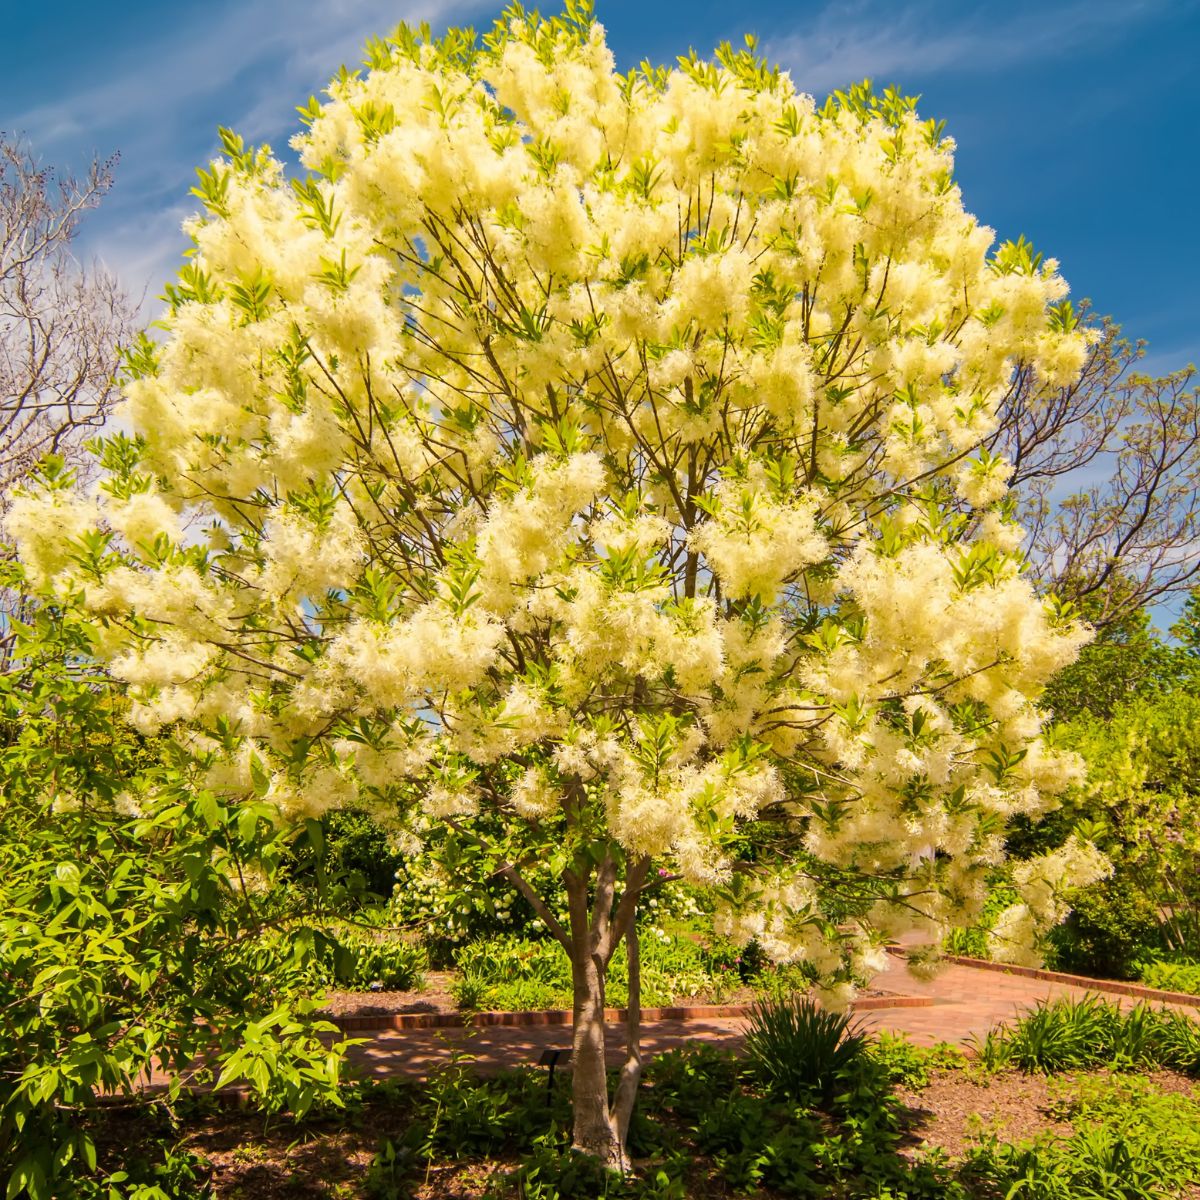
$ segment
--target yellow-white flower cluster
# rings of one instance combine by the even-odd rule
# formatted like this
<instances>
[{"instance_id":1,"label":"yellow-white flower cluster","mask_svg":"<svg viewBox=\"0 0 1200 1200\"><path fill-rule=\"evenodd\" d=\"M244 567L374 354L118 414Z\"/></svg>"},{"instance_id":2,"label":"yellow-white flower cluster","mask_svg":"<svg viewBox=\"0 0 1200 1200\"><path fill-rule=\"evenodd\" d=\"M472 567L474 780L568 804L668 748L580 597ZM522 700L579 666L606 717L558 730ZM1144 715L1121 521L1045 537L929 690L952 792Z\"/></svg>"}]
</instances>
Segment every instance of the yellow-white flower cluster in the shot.
<instances>
[{"instance_id":1,"label":"yellow-white flower cluster","mask_svg":"<svg viewBox=\"0 0 1200 1200\"><path fill-rule=\"evenodd\" d=\"M966 210L952 178L952 144L899 97L860 88L821 107L747 52L620 76L597 23L509 14L482 49L402 33L376 47L372 69L337 79L293 143L309 176L290 182L273 156L232 139L200 180L206 210L187 224L195 248L169 295L162 342L134 352L122 419L138 436L109 439L107 482L86 498L56 488L16 499L7 519L33 578L48 588L78 588L103 623L99 644L132 689L143 728L175 723L215 782L316 810L342 794L422 795L429 816L464 820L483 808L569 838L598 821L629 855L659 858L693 880L728 885L747 824L780 848L779 875L732 924L778 954L832 966L821 914L826 866L892 881L862 930L939 929L979 905L981 873L1000 855L997 820L1044 809L1074 766L1042 743L1038 692L1084 637L1050 616L1023 576L1003 501L1009 466L981 452L1019 363L1054 381L1069 380L1085 353L1056 265L994 239Z\"/></svg>"}]
</instances>

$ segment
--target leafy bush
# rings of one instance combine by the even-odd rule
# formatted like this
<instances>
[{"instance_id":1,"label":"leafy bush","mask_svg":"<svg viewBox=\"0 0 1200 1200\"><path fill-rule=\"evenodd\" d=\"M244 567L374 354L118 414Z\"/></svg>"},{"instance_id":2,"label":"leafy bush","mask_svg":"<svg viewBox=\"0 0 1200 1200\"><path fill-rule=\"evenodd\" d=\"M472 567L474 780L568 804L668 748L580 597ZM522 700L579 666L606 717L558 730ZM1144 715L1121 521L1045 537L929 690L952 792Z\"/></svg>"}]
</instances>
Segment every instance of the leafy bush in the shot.
<instances>
[{"instance_id":1,"label":"leafy bush","mask_svg":"<svg viewBox=\"0 0 1200 1200\"><path fill-rule=\"evenodd\" d=\"M720 1096L728 1095L736 1089L743 1072L743 1065L730 1051L703 1043L699 1043L657 1055L646 1066L646 1081L652 1085L647 1103L654 1111L671 1113L692 1122Z\"/></svg>"},{"instance_id":2,"label":"leafy bush","mask_svg":"<svg viewBox=\"0 0 1200 1200\"><path fill-rule=\"evenodd\" d=\"M525 1200L597 1200L598 1196L615 1200L636 1194L623 1180L609 1172L593 1157L578 1153L569 1147L565 1149L546 1143L524 1158L514 1176L518 1195Z\"/></svg>"},{"instance_id":3,"label":"leafy bush","mask_svg":"<svg viewBox=\"0 0 1200 1200\"><path fill-rule=\"evenodd\" d=\"M649 1116L686 1121L691 1134L690 1148L710 1158L724 1186L733 1192L766 1188L786 1197L818 1197L844 1193L844 1180L857 1180L851 1194L948 1200L963 1194L936 1160L908 1163L897 1152L900 1135L899 1110L884 1072L865 1054L829 1066L830 1084L826 1096L806 1088L806 1099L823 1105L826 1114L819 1117L780 1093L755 1094L745 1086L760 1077L753 1061L741 1062L727 1051L697 1044L662 1055L650 1063L644 1109Z\"/></svg>"},{"instance_id":4,"label":"leafy bush","mask_svg":"<svg viewBox=\"0 0 1200 1200\"><path fill-rule=\"evenodd\" d=\"M866 1035L854 1028L849 1015L823 1010L806 998L791 997L758 1002L752 1011L745 1043L747 1059L754 1074L772 1094L799 1103L807 1103L818 1097L830 1098L847 1071L863 1057L867 1043Z\"/></svg>"},{"instance_id":5,"label":"leafy bush","mask_svg":"<svg viewBox=\"0 0 1200 1200\"><path fill-rule=\"evenodd\" d=\"M512 1010L571 1007L572 983L568 959L557 941L501 936L466 943L455 951L454 962L462 974L455 991L461 1007ZM742 969L748 974L757 969L756 963L744 963L736 950L722 942L710 947L689 936L643 935L641 945L642 1003L648 1006L669 1004L677 997L704 994L719 996L732 987L740 986ZM628 975L624 954L617 954L610 968L606 996L610 1006L624 1006L628 999Z\"/></svg>"},{"instance_id":6,"label":"leafy bush","mask_svg":"<svg viewBox=\"0 0 1200 1200\"><path fill-rule=\"evenodd\" d=\"M1114 878L1078 892L1072 899L1073 909L1066 921L1051 933L1048 963L1056 969L1103 978L1132 979L1137 977L1137 964L1160 945L1158 913L1155 904L1126 879Z\"/></svg>"},{"instance_id":7,"label":"leafy bush","mask_svg":"<svg viewBox=\"0 0 1200 1200\"><path fill-rule=\"evenodd\" d=\"M544 927L530 905L498 871L497 852L449 828L424 834L419 852L407 855L396 866L391 908L395 923L423 930L433 964L439 967L451 965L460 949L469 944L504 936L536 938L544 934ZM526 877L552 908L562 909L564 901L558 869L539 858L525 868ZM504 845L504 827L492 816L481 816L474 829L478 835L490 844Z\"/></svg>"},{"instance_id":8,"label":"leafy bush","mask_svg":"<svg viewBox=\"0 0 1200 1200\"><path fill-rule=\"evenodd\" d=\"M325 943L316 968L317 977L325 984L353 989L367 988L373 983L381 983L386 990L417 991L423 986L425 973L428 968L428 954L421 944L379 932L351 928L334 931L329 941Z\"/></svg>"},{"instance_id":9,"label":"leafy bush","mask_svg":"<svg viewBox=\"0 0 1200 1200\"><path fill-rule=\"evenodd\" d=\"M514 1010L570 1007L572 994L570 965L564 952L557 942L531 940L515 937L496 937L463 945L455 952L454 961L461 974L454 987L455 997L461 1008Z\"/></svg>"},{"instance_id":10,"label":"leafy bush","mask_svg":"<svg viewBox=\"0 0 1200 1200\"><path fill-rule=\"evenodd\" d=\"M531 1152L550 1126L561 1129L569 1126L569 1103L565 1089L557 1089L548 1096L543 1073L530 1069L511 1070L487 1079L477 1078L465 1059L433 1073L420 1088L406 1142L420 1161L494 1154L504 1149Z\"/></svg>"},{"instance_id":11,"label":"leafy bush","mask_svg":"<svg viewBox=\"0 0 1200 1200\"><path fill-rule=\"evenodd\" d=\"M964 1064L965 1056L958 1047L944 1042L928 1047L915 1044L904 1035L881 1030L868 1045L867 1053L883 1072L888 1081L915 1090L929 1086L933 1070L958 1068Z\"/></svg>"},{"instance_id":12,"label":"leafy bush","mask_svg":"<svg viewBox=\"0 0 1200 1200\"><path fill-rule=\"evenodd\" d=\"M1088 782L1064 796L1064 809L1092 827L1097 844L1113 861L1117 874L1099 894L1103 910L1116 909L1116 918L1105 911L1094 914L1086 910L1097 905L1095 897L1085 903L1084 914L1097 928L1099 954L1115 959L1112 970L1128 969L1130 956L1120 953L1126 940L1121 892L1140 905L1137 924L1150 917L1152 945L1160 939L1177 952L1200 945L1200 823L1197 819L1196 797L1200 792L1200 696L1196 673L1200 658L1194 650L1175 659L1188 665L1155 694L1132 698L1116 707L1110 720L1078 719L1064 729L1066 745L1081 753L1088 765ZM1117 944L1110 951L1106 943L1115 933Z\"/></svg>"},{"instance_id":13,"label":"leafy bush","mask_svg":"<svg viewBox=\"0 0 1200 1200\"><path fill-rule=\"evenodd\" d=\"M988 940L997 918L1002 912L1020 900L1020 895L1006 875L991 880L987 897L978 919L970 926L951 929L944 942L944 948L947 953L983 959L990 958Z\"/></svg>"},{"instance_id":14,"label":"leafy bush","mask_svg":"<svg viewBox=\"0 0 1200 1200\"><path fill-rule=\"evenodd\" d=\"M92 1132L105 1099L119 1095L144 1112L155 1101L140 1088L152 1066L171 1078L172 1096L186 1082L247 1083L264 1106L303 1112L320 1101L337 1102L339 1055L317 1036L323 1031L308 995L320 933L311 927L311 913L271 886L284 854L313 831L280 826L275 808L255 799L230 804L194 786L185 763L175 763L167 745L142 738L125 725L121 691L91 664L91 632L66 607L31 604L29 624L12 628L17 638L0 679L0 1085L0 1182L9 1197L69 1196L88 1189L132 1187L128 1162L107 1162ZM190 1168L162 1157L141 1175L165 1179ZM0 563L0 584L20 588L19 571Z\"/></svg>"},{"instance_id":15,"label":"leafy bush","mask_svg":"<svg viewBox=\"0 0 1200 1200\"><path fill-rule=\"evenodd\" d=\"M405 857L393 847L385 829L367 812L357 808L349 807L329 810L319 818L321 837L319 843L289 855L282 867L283 878L293 886L311 888L318 885L320 876L342 879L354 893L368 893L362 898L391 899L398 872Z\"/></svg>"}]
</instances>

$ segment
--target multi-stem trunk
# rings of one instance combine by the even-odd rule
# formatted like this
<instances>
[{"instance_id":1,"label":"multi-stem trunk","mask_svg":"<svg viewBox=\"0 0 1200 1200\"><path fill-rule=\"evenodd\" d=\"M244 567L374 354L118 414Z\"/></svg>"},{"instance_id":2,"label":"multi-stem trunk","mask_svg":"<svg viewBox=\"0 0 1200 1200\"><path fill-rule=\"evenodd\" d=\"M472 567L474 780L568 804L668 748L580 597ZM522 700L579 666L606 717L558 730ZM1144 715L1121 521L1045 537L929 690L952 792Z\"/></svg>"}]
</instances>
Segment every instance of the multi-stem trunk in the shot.
<instances>
[{"instance_id":1,"label":"multi-stem trunk","mask_svg":"<svg viewBox=\"0 0 1200 1200\"><path fill-rule=\"evenodd\" d=\"M589 911L587 877L578 872L568 872L566 879L570 922L570 955L572 968L574 1033L573 1058L574 1148L595 1157L611 1169L624 1171L628 1166L625 1143L641 1073L639 948L635 922L637 893L646 879L648 861L630 867L621 901L615 902L616 862L608 856L597 871L594 900ZM616 1089L610 1101L607 1082L605 1006L607 974L612 955L624 939L629 966L629 992L625 1057Z\"/></svg>"}]
</instances>

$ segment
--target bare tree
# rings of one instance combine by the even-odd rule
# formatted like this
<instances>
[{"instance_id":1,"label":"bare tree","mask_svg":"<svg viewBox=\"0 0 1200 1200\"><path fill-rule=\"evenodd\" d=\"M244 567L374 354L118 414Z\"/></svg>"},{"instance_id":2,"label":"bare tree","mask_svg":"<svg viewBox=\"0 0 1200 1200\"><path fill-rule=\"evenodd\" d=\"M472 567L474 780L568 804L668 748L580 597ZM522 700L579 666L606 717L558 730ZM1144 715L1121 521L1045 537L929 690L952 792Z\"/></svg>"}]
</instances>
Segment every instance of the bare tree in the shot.
<instances>
[{"instance_id":1,"label":"bare tree","mask_svg":"<svg viewBox=\"0 0 1200 1200\"><path fill-rule=\"evenodd\" d=\"M1106 318L1096 323L1097 336L1079 381L1069 388L1047 389L1027 370L1019 369L999 426L988 447L1014 463L1013 483L1029 534L1028 551L1032 571L1043 585L1081 604L1093 624L1104 627L1153 602L1190 589L1200 582L1200 403L1194 366L1155 379L1135 371L1145 345L1121 339L1119 328Z\"/></svg>"},{"instance_id":2,"label":"bare tree","mask_svg":"<svg viewBox=\"0 0 1200 1200\"><path fill-rule=\"evenodd\" d=\"M59 175L37 163L27 143L0 133L0 501L46 452L74 455L90 431L100 426L116 396L115 378L119 348L130 332L133 310L114 276L100 265L82 266L71 253L71 243L84 212L96 206L111 185L113 160L93 163L81 179Z\"/></svg>"}]
</instances>

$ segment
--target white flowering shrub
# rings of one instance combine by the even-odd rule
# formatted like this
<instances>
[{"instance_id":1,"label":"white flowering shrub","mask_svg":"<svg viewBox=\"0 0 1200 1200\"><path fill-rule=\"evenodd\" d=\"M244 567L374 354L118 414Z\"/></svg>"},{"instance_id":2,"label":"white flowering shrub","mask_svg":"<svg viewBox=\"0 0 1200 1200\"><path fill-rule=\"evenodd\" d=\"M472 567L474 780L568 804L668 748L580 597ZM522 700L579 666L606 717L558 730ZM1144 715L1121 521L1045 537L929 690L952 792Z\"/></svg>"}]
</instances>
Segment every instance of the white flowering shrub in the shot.
<instances>
[{"instance_id":1,"label":"white flowering shrub","mask_svg":"<svg viewBox=\"0 0 1200 1200\"><path fill-rule=\"evenodd\" d=\"M1010 814L1039 814L1077 770L1044 734L1038 694L1086 637L1067 611L1038 597L1023 574L1002 461L981 451L1018 366L1050 384L1070 380L1087 350L1056 265L1022 242L1002 244L962 206L949 140L904 97L859 86L820 105L748 50L620 74L589 10L576 2L554 21L510 9L482 43L458 30L437 41L404 27L369 46L366 70L341 75L304 110L296 179L271 152L224 133L225 154L201 172L191 255L168 291L161 339L130 354L121 432L103 444L104 481L89 495L50 487L15 500L8 520L30 573L48 586L81 590L96 621L98 648L129 687L140 729L176 728L214 793L270 799L282 813L311 814L348 799L399 814L412 838L444 825L485 845L480 867L514 884L570 953L575 973L575 1144L618 1163L640 1067L636 1036L614 1100L605 1095L601 1013L608 962L632 930L640 893L660 866L721 895L718 931L810 966L846 997L850 979L881 964L880 940L916 928L933 938L978 908ZM523 874L531 863L559 879L566 903L551 908ZM1046 892L1032 871L1028 911L1008 931L1034 934Z\"/></svg>"}]
</instances>

